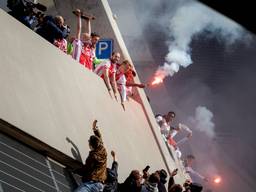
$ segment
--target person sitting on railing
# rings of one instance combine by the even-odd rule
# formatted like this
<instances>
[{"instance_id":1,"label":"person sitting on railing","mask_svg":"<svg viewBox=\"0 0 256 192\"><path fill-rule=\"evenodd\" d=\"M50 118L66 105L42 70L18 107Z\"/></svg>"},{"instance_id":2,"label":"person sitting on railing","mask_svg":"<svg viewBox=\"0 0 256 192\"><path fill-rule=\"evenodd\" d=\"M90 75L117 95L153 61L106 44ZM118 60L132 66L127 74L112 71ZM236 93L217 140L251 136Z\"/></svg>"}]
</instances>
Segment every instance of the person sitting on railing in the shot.
<instances>
[{"instance_id":1,"label":"person sitting on railing","mask_svg":"<svg viewBox=\"0 0 256 192\"><path fill-rule=\"evenodd\" d=\"M89 141L89 145L90 149L91 149L87 158L84 165L79 169L75 170L74 173L76 173L82 176L82 181L83 183L74 191L77 192L99 192L103 190L103 184L107 177L106 171L107 169L107 153L105 148L103 144L102 138L99 130L97 126L97 121L96 119L93 123L92 130L93 128L94 135L90 136Z\"/></svg>"},{"instance_id":2,"label":"person sitting on railing","mask_svg":"<svg viewBox=\"0 0 256 192\"><path fill-rule=\"evenodd\" d=\"M120 94L121 98L121 104L124 110L125 110L124 102L127 100L127 85L134 86L140 84L131 83L127 82L126 75L128 73L132 70L132 66L130 62L128 60L124 60L122 63L117 65L116 75L115 76L116 82L118 86L118 90Z\"/></svg>"},{"instance_id":3,"label":"person sitting on railing","mask_svg":"<svg viewBox=\"0 0 256 192\"><path fill-rule=\"evenodd\" d=\"M125 74L124 73L126 80L126 90L127 100L129 96L130 97L134 96L133 86L134 87L141 88L145 88L146 86L145 84L139 83L135 83L134 81L134 77L136 77L136 73L132 66L131 66L130 70L127 70ZM118 89L121 90L121 87L119 83L117 81Z\"/></svg>"},{"instance_id":4,"label":"person sitting on railing","mask_svg":"<svg viewBox=\"0 0 256 192\"><path fill-rule=\"evenodd\" d=\"M160 128L161 133L163 136L166 142L168 135L169 137L170 127L171 129L171 124L173 121L176 115L175 112L171 111L169 111L167 115L161 115L159 114L155 116L157 122Z\"/></svg>"},{"instance_id":5,"label":"person sitting on railing","mask_svg":"<svg viewBox=\"0 0 256 192\"><path fill-rule=\"evenodd\" d=\"M90 20L91 20L95 18L92 16L85 16L78 8L77 10L72 12L77 16L77 30L75 39L73 42L73 55L72 53L73 58L79 62L83 65L88 69L92 71L93 71L93 61L95 57L95 51L96 43L99 41L100 37L99 35L95 33L91 33L91 25ZM82 23L81 19L82 17L85 21L85 25L86 32L82 33Z\"/></svg>"}]
</instances>

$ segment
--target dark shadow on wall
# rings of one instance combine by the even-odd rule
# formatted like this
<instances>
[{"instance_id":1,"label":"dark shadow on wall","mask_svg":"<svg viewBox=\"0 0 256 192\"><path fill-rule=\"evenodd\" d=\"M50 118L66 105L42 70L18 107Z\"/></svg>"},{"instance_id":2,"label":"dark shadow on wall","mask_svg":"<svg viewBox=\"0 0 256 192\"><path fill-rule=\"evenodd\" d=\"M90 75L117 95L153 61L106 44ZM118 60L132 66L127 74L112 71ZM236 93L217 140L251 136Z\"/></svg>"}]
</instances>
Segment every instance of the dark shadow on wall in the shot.
<instances>
[{"instance_id":1,"label":"dark shadow on wall","mask_svg":"<svg viewBox=\"0 0 256 192\"><path fill-rule=\"evenodd\" d=\"M69 137L66 137L66 141L72 145L71 150L71 152L74 158L79 161L82 162L82 159L81 154L78 148L74 143Z\"/></svg>"}]
</instances>

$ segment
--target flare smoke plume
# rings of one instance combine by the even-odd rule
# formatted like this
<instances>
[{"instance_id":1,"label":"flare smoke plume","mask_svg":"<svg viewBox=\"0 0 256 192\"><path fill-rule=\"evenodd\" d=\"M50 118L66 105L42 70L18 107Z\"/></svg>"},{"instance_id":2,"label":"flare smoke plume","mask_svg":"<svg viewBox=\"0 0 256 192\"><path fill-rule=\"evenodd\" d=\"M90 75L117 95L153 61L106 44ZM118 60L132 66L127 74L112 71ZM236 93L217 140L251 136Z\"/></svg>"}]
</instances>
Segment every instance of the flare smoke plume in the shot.
<instances>
[{"instance_id":1,"label":"flare smoke plume","mask_svg":"<svg viewBox=\"0 0 256 192\"><path fill-rule=\"evenodd\" d=\"M162 78L162 81L167 75L172 76L179 71L180 67L186 67L193 63L191 56L191 50L190 45L192 38L201 33L206 32L208 33L204 33L204 37L214 37L218 39L227 45L230 45L243 38L248 38L248 35L243 35L246 33L241 26L231 20L227 18L223 18L223 16L202 4L193 1L182 5L182 6L177 9L174 15L171 19L169 27L171 36L168 45L169 52L166 56L164 65L159 67L155 74L155 77Z\"/></svg>"},{"instance_id":2,"label":"flare smoke plume","mask_svg":"<svg viewBox=\"0 0 256 192\"><path fill-rule=\"evenodd\" d=\"M195 115L194 117L190 117L189 120L194 127L194 129L204 133L210 138L214 138L215 134L215 129L214 131L215 125L212 121L213 115L213 113L205 107L203 106L198 106L195 111Z\"/></svg>"}]
</instances>

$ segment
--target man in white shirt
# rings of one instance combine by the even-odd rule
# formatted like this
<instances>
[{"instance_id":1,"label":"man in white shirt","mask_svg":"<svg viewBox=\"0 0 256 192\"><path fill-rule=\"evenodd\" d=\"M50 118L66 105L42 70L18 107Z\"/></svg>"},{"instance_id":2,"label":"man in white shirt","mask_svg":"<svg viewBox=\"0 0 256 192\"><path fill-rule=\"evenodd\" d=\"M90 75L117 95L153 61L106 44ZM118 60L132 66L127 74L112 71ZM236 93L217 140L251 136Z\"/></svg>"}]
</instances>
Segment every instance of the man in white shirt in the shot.
<instances>
[{"instance_id":1,"label":"man in white shirt","mask_svg":"<svg viewBox=\"0 0 256 192\"><path fill-rule=\"evenodd\" d=\"M203 176L194 170L193 171L192 165L195 159L196 158L192 155L187 155L186 159L185 160L185 167L186 173L188 173L192 179L192 181L194 177L195 179L195 177L205 181L207 182L208 181L206 177Z\"/></svg>"}]
</instances>

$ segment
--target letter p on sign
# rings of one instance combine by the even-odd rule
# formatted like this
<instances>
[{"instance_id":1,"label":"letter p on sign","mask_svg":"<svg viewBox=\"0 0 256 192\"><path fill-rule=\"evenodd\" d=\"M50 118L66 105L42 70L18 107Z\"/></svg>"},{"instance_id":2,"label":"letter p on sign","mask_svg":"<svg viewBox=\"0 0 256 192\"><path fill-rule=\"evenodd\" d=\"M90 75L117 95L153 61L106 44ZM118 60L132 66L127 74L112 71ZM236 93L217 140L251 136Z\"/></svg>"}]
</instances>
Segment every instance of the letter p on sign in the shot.
<instances>
[{"instance_id":1,"label":"letter p on sign","mask_svg":"<svg viewBox=\"0 0 256 192\"><path fill-rule=\"evenodd\" d=\"M102 39L97 43L96 48L96 57L99 59L107 59L111 57L113 44L112 41L113 43L112 39Z\"/></svg>"}]
</instances>

